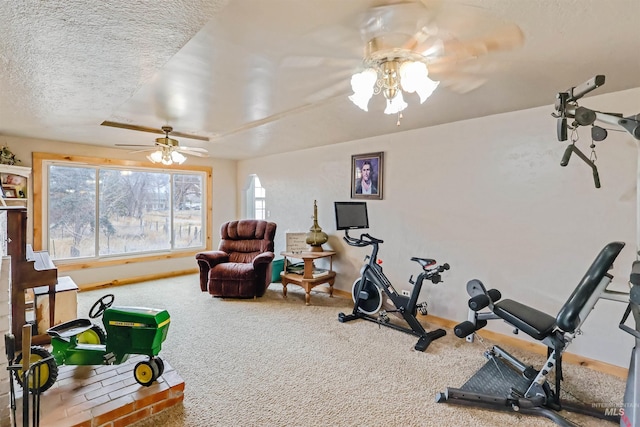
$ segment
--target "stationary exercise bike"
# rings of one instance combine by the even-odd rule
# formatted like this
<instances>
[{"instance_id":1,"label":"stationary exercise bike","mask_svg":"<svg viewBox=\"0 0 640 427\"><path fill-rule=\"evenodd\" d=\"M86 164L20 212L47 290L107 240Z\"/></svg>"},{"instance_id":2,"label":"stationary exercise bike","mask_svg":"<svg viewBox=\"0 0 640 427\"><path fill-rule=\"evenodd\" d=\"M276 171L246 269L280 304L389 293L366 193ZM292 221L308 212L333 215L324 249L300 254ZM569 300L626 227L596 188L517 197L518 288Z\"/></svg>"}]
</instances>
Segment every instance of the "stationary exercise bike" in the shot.
<instances>
[{"instance_id":1,"label":"stationary exercise bike","mask_svg":"<svg viewBox=\"0 0 640 427\"><path fill-rule=\"evenodd\" d=\"M414 282L412 275L408 282L414 285L409 296L399 294L384 274L381 266L377 263L379 246L383 241L365 233L358 238L350 237L347 230L357 228L368 228L368 220L365 202L335 202L337 228L345 230L344 240L351 246L358 247L372 246L372 253L365 258L366 263L361 270L361 276L355 280L352 289L352 295L354 302L353 312L349 314L339 313L338 320L344 323L352 320L363 319L420 337L414 348L419 351L425 351L431 342L446 335L446 331L442 329L427 332L415 316L419 310L422 315L427 315L427 302L416 303L425 279L435 284L442 282L441 273L451 267L446 263L438 266L435 259L412 257L411 261L415 261L423 268ZM391 322L389 313L398 313L408 325L408 327L401 326ZM395 309L381 310L383 301L383 293L394 305Z\"/></svg>"}]
</instances>

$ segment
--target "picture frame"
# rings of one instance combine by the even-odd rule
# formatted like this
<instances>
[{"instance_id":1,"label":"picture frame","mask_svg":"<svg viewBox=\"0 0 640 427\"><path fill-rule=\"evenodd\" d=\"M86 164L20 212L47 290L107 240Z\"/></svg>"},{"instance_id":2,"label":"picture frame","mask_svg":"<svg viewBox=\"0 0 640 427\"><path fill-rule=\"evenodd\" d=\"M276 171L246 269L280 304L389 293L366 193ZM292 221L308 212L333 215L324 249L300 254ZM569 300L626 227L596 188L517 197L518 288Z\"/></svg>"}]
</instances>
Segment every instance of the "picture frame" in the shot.
<instances>
[{"instance_id":1,"label":"picture frame","mask_svg":"<svg viewBox=\"0 0 640 427\"><path fill-rule=\"evenodd\" d=\"M286 247L285 251L291 253L300 253L308 251L308 246L306 242L306 232L287 232L286 235Z\"/></svg>"},{"instance_id":2,"label":"picture frame","mask_svg":"<svg viewBox=\"0 0 640 427\"><path fill-rule=\"evenodd\" d=\"M3 188L5 192L4 198L5 197L25 198L27 190L27 179L24 177L19 175L7 173L2 173L0 176L0 184ZM13 196L6 195L9 190L13 190Z\"/></svg>"},{"instance_id":3,"label":"picture frame","mask_svg":"<svg viewBox=\"0 0 640 427\"><path fill-rule=\"evenodd\" d=\"M17 194L15 189L11 189L5 188L3 192L4 192L4 197L7 198L17 198Z\"/></svg>"},{"instance_id":4,"label":"picture frame","mask_svg":"<svg viewBox=\"0 0 640 427\"><path fill-rule=\"evenodd\" d=\"M376 152L371 153L352 155L351 162L351 199L368 199L381 200L383 197L383 192L384 152ZM366 184L363 180L368 174L368 189Z\"/></svg>"}]
</instances>

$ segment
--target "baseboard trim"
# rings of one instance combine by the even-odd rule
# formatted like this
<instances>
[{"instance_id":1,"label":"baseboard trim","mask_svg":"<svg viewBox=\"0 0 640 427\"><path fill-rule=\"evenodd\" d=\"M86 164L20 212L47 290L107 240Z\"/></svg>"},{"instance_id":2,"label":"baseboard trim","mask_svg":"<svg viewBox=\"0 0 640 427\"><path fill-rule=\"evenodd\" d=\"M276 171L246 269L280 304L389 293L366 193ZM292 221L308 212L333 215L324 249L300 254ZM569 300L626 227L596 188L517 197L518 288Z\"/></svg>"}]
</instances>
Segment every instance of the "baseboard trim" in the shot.
<instances>
[{"instance_id":1,"label":"baseboard trim","mask_svg":"<svg viewBox=\"0 0 640 427\"><path fill-rule=\"evenodd\" d=\"M482 338L485 338L497 344L508 345L523 350L546 356L547 352L547 347L543 345L493 331L483 329L477 332ZM563 361L576 365L583 366L596 371L615 376L622 379L626 379L628 375L628 369L615 365L567 352L566 351L563 355ZM419 320L422 319L429 323L433 323L453 330L459 322L431 315L419 316ZM345 291L334 289L334 295L350 299L352 298L351 294Z\"/></svg>"}]
</instances>

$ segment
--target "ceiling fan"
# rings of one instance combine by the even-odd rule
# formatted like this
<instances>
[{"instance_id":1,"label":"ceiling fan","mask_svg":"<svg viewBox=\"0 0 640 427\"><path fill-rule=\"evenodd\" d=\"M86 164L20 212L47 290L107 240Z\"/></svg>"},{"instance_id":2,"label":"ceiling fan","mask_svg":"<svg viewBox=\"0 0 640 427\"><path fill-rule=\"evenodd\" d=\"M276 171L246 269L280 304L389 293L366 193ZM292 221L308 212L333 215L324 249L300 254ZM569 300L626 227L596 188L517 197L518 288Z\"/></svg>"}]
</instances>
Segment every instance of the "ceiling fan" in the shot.
<instances>
[{"instance_id":1,"label":"ceiling fan","mask_svg":"<svg viewBox=\"0 0 640 427\"><path fill-rule=\"evenodd\" d=\"M383 5L371 7L360 13L358 19L343 23L330 29L324 28L318 34L317 42L330 39L338 51L345 48L351 52L357 45L363 53L356 63L346 55L335 58L308 57L302 56L285 58L284 66L297 68L317 67L319 63L351 70L351 87L354 92L349 98L362 109L367 111L369 99L374 95L382 93L387 103L386 114L400 113L407 105L402 98L403 93L418 93L421 103L440 85L458 93L466 93L479 87L486 82L498 64L487 59L490 55L520 47L524 41L524 34L516 24L502 21L484 9L451 1L435 0L414 0L410 1L388 1ZM321 89L322 99L344 91L350 80L342 78L335 85Z\"/></svg>"},{"instance_id":2,"label":"ceiling fan","mask_svg":"<svg viewBox=\"0 0 640 427\"><path fill-rule=\"evenodd\" d=\"M161 130L165 133L165 137L156 138L154 146L127 144L115 144L116 146L127 147L146 147L146 148L132 151L132 153L150 151L154 151L146 157L153 163L161 163L167 165L174 163L182 164L187 159L183 154L201 157L209 157L208 150L198 147L191 147L179 146L179 141L168 136L174 129L170 126L163 126Z\"/></svg>"}]
</instances>

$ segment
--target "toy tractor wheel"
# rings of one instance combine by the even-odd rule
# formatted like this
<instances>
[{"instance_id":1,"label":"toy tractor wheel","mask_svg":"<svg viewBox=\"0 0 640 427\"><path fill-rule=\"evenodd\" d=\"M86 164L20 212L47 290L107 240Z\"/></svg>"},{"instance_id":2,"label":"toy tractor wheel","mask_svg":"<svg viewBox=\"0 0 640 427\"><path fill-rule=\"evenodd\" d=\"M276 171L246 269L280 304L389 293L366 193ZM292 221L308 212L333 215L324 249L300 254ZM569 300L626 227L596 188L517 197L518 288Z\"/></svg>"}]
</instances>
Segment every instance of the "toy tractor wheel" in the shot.
<instances>
[{"instance_id":1,"label":"toy tractor wheel","mask_svg":"<svg viewBox=\"0 0 640 427\"><path fill-rule=\"evenodd\" d=\"M152 360L139 362L134 369L134 377L139 384L146 387L150 386L158 377L159 367L155 361L151 359Z\"/></svg>"},{"instance_id":2,"label":"toy tractor wheel","mask_svg":"<svg viewBox=\"0 0 640 427\"><path fill-rule=\"evenodd\" d=\"M29 360L30 360L30 366L44 359L50 358L41 364L40 367L39 381L35 384L35 379L37 368L32 370L28 380L29 390L33 392L39 391L41 393L49 389L56 381L58 374L58 368L56 363L51 354L45 348L38 346L32 346L30 350L31 352ZM20 386L24 388L23 379L23 369L15 370L14 372L16 380ZM15 364L21 364L22 358L22 353L16 359Z\"/></svg>"},{"instance_id":3,"label":"toy tractor wheel","mask_svg":"<svg viewBox=\"0 0 640 427\"><path fill-rule=\"evenodd\" d=\"M106 332L98 325L93 325L90 329L83 332L77 335L77 343L82 344L106 344Z\"/></svg>"},{"instance_id":4,"label":"toy tractor wheel","mask_svg":"<svg viewBox=\"0 0 640 427\"><path fill-rule=\"evenodd\" d=\"M157 357L151 360L156 363L156 364L158 368L158 373L157 378L158 378L163 375L165 367L164 362L161 358Z\"/></svg>"}]
</instances>

